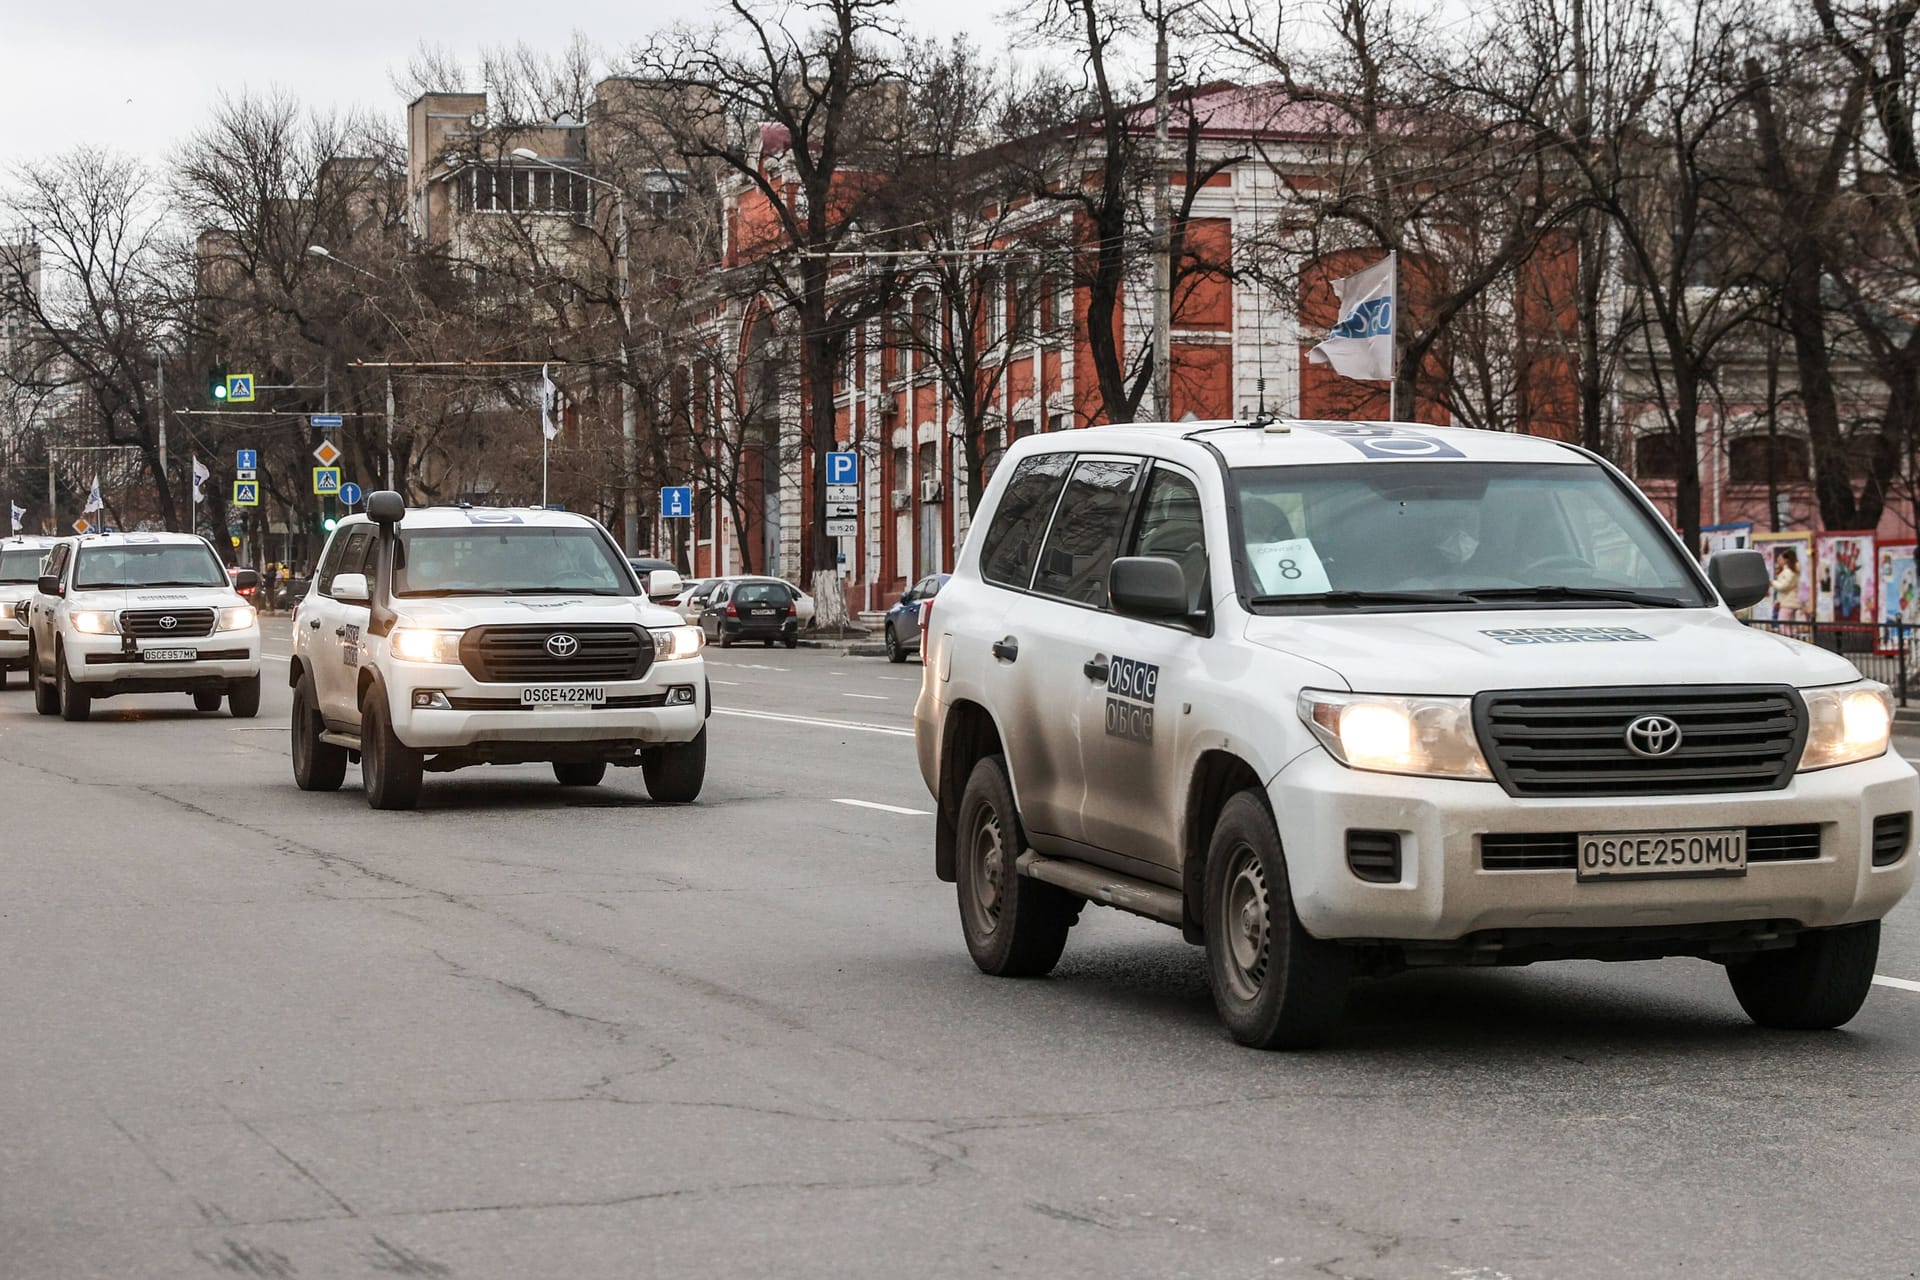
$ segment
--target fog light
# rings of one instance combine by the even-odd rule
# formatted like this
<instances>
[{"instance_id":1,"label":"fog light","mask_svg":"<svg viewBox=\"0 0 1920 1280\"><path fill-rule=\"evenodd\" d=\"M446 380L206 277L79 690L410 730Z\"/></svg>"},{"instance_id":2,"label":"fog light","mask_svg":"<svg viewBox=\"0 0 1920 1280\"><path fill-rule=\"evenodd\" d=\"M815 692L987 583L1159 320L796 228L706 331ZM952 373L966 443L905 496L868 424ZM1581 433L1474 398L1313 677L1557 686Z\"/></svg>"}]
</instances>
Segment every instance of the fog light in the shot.
<instances>
[{"instance_id":1,"label":"fog light","mask_svg":"<svg viewBox=\"0 0 1920 1280\"><path fill-rule=\"evenodd\" d=\"M436 689L416 689L412 695L412 708L420 709L451 710L451 705L444 693Z\"/></svg>"},{"instance_id":2,"label":"fog light","mask_svg":"<svg viewBox=\"0 0 1920 1280\"><path fill-rule=\"evenodd\" d=\"M692 705L696 700L696 691L693 685L675 685L668 688L665 706Z\"/></svg>"}]
</instances>

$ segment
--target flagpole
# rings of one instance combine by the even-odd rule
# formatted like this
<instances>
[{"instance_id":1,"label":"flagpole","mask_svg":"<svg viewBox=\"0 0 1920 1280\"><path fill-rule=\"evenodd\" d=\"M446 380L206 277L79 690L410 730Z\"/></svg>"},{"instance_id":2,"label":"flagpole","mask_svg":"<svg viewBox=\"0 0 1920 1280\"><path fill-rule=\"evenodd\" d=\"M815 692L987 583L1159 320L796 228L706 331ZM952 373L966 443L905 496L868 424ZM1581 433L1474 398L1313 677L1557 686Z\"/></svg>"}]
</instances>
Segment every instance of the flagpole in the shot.
<instances>
[{"instance_id":1,"label":"flagpole","mask_svg":"<svg viewBox=\"0 0 1920 1280\"><path fill-rule=\"evenodd\" d=\"M1399 339L1401 299L1398 250L1389 253L1392 259L1393 299L1391 337L1391 355L1389 391L1389 421L1398 421L1397 402Z\"/></svg>"}]
</instances>

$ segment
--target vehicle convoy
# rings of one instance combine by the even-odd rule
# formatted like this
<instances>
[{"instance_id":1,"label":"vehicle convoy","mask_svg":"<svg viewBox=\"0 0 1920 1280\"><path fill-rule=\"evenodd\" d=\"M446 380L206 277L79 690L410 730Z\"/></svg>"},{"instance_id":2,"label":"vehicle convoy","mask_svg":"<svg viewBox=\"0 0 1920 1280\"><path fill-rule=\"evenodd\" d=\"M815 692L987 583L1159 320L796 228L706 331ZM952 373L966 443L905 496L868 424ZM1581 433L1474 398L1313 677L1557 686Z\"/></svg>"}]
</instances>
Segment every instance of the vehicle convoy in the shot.
<instances>
[{"instance_id":1,"label":"vehicle convoy","mask_svg":"<svg viewBox=\"0 0 1920 1280\"><path fill-rule=\"evenodd\" d=\"M93 701L125 694L188 693L201 712L218 711L223 698L236 718L255 717L260 703L261 638L255 611L237 592L256 583L251 569L232 580L207 541L186 533L120 533L59 540L47 553L30 608L27 666L37 711L72 721L88 720Z\"/></svg>"},{"instance_id":2,"label":"vehicle convoy","mask_svg":"<svg viewBox=\"0 0 1920 1280\"><path fill-rule=\"evenodd\" d=\"M563 512L464 507L407 510L399 494L384 490L369 497L366 512L340 521L294 618L292 753L296 785L308 791L336 790L350 762L359 761L368 803L376 809L406 809L417 804L424 774L483 764L549 763L563 786L597 786L609 765L640 767L652 798L676 804L695 800L704 781L709 701L699 630L652 602L607 530L589 518ZM660 568L651 574L653 594L669 599L681 589L677 573Z\"/></svg>"},{"instance_id":3,"label":"vehicle convoy","mask_svg":"<svg viewBox=\"0 0 1920 1280\"><path fill-rule=\"evenodd\" d=\"M14 670L27 670L28 638L28 619L42 566L48 554L62 540L48 537L12 536L0 541L0 687L4 687Z\"/></svg>"},{"instance_id":4,"label":"vehicle convoy","mask_svg":"<svg viewBox=\"0 0 1920 1280\"><path fill-rule=\"evenodd\" d=\"M935 873L956 885L963 937L981 970L1011 976L1048 973L1089 900L1164 921L1204 947L1217 1010L1236 1039L1262 1048L1311 1046L1336 1027L1350 978L1427 965L1694 956L1724 964L1741 1007L1763 1026L1822 1029L1849 1021L1870 991L1882 919L1910 889L1920 779L1889 746L1891 695L1833 653L1745 626L1732 613L1759 600L1768 580L1758 552L1718 552L1702 571L1650 503L1610 464L1576 447L1541 438L1390 423L1264 422L1109 427L1023 438L1007 452L931 619L915 728L921 771L937 802Z\"/></svg>"}]
</instances>

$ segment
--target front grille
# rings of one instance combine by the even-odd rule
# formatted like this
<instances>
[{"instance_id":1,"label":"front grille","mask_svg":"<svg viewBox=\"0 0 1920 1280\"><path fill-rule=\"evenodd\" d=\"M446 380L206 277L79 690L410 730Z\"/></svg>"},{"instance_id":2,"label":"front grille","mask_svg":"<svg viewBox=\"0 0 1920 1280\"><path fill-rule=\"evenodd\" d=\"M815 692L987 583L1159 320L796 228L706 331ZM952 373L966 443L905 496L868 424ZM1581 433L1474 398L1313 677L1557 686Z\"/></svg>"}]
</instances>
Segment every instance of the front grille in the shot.
<instances>
[{"instance_id":1,"label":"front grille","mask_svg":"<svg viewBox=\"0 0 1920 1280\"><path fill-rule=\"evenodd\" d=\"M574 626L546 625L487 626L466 631L459 648L463 665L478 681L499 683L540 682L580 683L631 680L643 677L653 664L654 648L651 635L642 627L616 624L595 624ZM557 656L547 648L550 637L571 636L577 646L569 656Z\"/></svg>"},{"instance_id":2,"label":"front grille","mask_svg":"<svg viewBox=\"0 0 1920 1280\"><path fill-rule=\"evenodd\" d=\"M120 615L120 624L123 632L140 638L163 639L204 637L213 633L216 613L211 609L179 609L175 610L128 610Z\"/></svg>"},{"instance_id":3,"label":"front grille","mask_svg":"<svg viewBox=\"0 0 1920 1280\"><path fill-rule=\"evenodd\" d=\"M1348 830L1346 838L1346 857L1351 872L1361 880L1376 883L1397 883L1401 878L1401 842L1398 832L1371 830Z\"/></svg>"},{"instance_id":4,"label":"front grille","mask_svg":"<svg viewBox=\"0 0 1920 1280\"><path fill-rule=\"evenodd\" d=\"M1905 854L1910 840L1912 821L1911 812L1876 816L1872 830L1872 865L1877 866L1888 866L1898 862Z\"/></svg>"},{"instance_id":5,"label":"front grille","mask_svg":"<svg viewBox=\"0 0 1920 1280\"><path fill-rule=\"evenodd\" d=\"M1576 867L1578 834L1571 832L1551 833L1490 833L1480 836L1481 866L1486 871L1546 870L1572 870ZM1814 823L1748 827L1745 832L1749 864L1813 860L1821 854L1821 827Z\"/></svg>"},{"instance_id":6,"label":"front grille","mask_svg":"<svg viewBox=\"0 0 1920 1280\"><path fill-rule=\"evenodd\" d=\"M1473 701L1477 732L1495 776L1509 794L1524 797L1590 797L1747 792L1783 788L1790 779L1805 738L1805 712L1797 695L1784 687L1677 687L1517 691L1481 694ZM1681 745L1669 754L1647 759L1628 750L1626 732L1630 724L1644 715L1666 716L1681 728Z\"/></svg>"}]
</instances>

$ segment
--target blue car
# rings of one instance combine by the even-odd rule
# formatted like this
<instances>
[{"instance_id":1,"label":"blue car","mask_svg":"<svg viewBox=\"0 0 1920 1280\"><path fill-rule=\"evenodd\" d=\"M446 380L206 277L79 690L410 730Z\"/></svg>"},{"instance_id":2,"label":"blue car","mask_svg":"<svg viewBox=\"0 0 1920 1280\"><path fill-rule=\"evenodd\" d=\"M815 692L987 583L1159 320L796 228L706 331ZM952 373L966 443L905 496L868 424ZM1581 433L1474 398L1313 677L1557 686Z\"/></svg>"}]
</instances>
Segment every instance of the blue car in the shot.
<instances>
[{"instance_id":1,"label":"blue car","mask_svg":"<svg viewBox=\"0 0 1920 1280\"><path fill-rule=\"evenodd\" d=\"M924 625L923 604L932 600L946 583L950 575L941 573L927 576L912 586L887 612L885 618L885 637L889 662L903 663L908 655L920 651L920 631Z\"/></svg>"}]
</instances>

